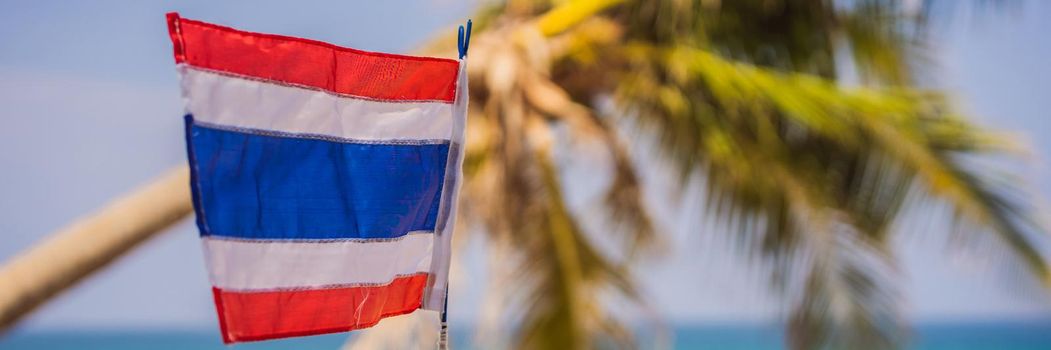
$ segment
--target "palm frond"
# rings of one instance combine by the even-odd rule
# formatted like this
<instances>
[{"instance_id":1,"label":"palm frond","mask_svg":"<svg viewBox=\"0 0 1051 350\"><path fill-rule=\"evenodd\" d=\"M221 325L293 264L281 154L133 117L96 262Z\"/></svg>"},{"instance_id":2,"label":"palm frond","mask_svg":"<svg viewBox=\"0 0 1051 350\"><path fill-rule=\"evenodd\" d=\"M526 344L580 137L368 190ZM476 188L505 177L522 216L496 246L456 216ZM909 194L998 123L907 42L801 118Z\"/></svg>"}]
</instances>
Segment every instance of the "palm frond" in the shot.
<instances>
[{"instance_id":1,"label":"palm frond","mask_svg":"<svg viewBox=\"0 0 1051 350\"><path fill-rule=\"evenodd\" d=\"M955 211L956 222L970 228L960 237L994 238L1001 250L1019 259L1037 279L1048 278L1047 261L1035 246L1041 231L1014 187L968 159L1015 150L1019 147L962 119L939 93L910 88L924 48L914 32L924 18L902 13L898 1L863 1L844 7L829 1L603 1L583 5L573 2L554 7L566 22L541 17L539 30L513 30L514 24L551 7L549 2L513 2L514 10L502 27L504 37L529 44L497 46L488 51L486 71L471 75L482 87L473 98L484 103L486 143L468 159L484 197L487 208L478 208L488 229L509 242L522 246L522 275L534 278L526 304L533 307L518 320L520 347L591 346L596 335L618 328L615 323L597 327L602 304L580 299L582 293L611 289L632 295L624 261L611 261L591 245L575 214L563 205L557 170L543 144L549 142L548 124L568 125L576 137L599 137L614 157L615 169L605 208L611 218L627 218L626 229L639 239L653 235L634 169L617 128L634 126L659 143L663 158L685 183L700 173L705 182L706 216L725 228L793 306L789 318L789 345L795 348L891 348L900 344L903 326L894 256L887 244L904 208L923 210L907 202L911 198L948 203ZM865 82L878 86L847 88L837 83L837 50L846 45ZM597 117L594 100L612 95L620 122Z\"/></svg>"},{"instance_id":2,"label":"palm frond","mask_svg":"<svg viewBox=\"0 0 1051 350\"><path fill-rule=\"evenodd\" d=\"M621 293L634 296L624 272L601 256L590 244L564 204L555 169L545 155L538 155L539 170L543 172L542 178L546 211L544 219L546 225L532 235L530 247L539 250L529 256L553 255L546 259L530 261L523 270L539 273L536 286L529 298L527 308L531 311L524 315L519 336L519 347L525 349L579 348L593 348L601 338L596 334L604 334L618 341L608 345L630 345L630 334L623 325L606 316L599 295L605 289L595 283L609 283Z\"/></svg>"},{"instance_id":3,"label":"palm frond","mask_svg":"<svg viewBox=\"0 0 1051 350\"><path fill-rule=\"evenodd\" d=\"M544 69L533 67L545 61L534 52L522 52L527 47L544 53L543 49L513 41L493 43L481 36L478 42L493 46L475 52L474 60L485 59L489 64L471 74L473 99L481 106L468 125L471 140L466 144L464 213L471 221L482 224L495 244L513 247L506 262L514 267L495 269L515 273L516 287L504 305L516 305L505 310L509 321L515 326L512 336L516 348L535 349L559 347L588 348L595 346L631 346L630 333L622 323L606 314L603 295L617 295L637 301L623 258L608 257L590 240L607 238L586 232L578 222L579 215L566 206L559 172L551 157L551 145L555 142L551 127L555 122L567 126L575 139L594 139L611 148L619 173L609 192L608 207L636 211L622 219L622 232L634 246L644 247L654 232L639 197L624 194L639 191L633 168L623 155L624 150L609 128L593 115L590 109L572 100L567 93L547 78ZM511 36L535 44L529 32Z\"/></svg>"},{"instance_id":4,"label":"palm frond","mask_svg":"<svg viewBox=\"0 0 1051 350\"><path fill-rule=\"evenodd\" d=\"M779 262L800 252L791 250L815 230L778 224L799 205L811 212L836 212L845 215L836 221L878 246L883 244L912 183L918 183L929 195L942 199L957 209L957 219L984 228L971 233L999 235L1002 246L1025 263L1036 278L1047 279L1048 262L1035 247L1034 234L1040 231L1029 218L1030 212L1008 196L1015 191L1005 184L995 189L982 179L995 175L965 165L959 159L966 154L979 154L1002 149L1004 143L955 117L939 96L900 88L872 89L847 89L815 76L782 73L765 68L731 62L702 50L679 46L667 50L640 45L624 49L636 65L628 70L618 98L639 125L648 126L663 142L664 150L684 174L704 167L709 185L711 216L753 241L765 241ZM812 305L832 305L836 296L828 288L833 277L854 283L846 298L854 303L851 315L865 315L852 331L871 330L871 334L850 339L885 339L890 347L893 332L871 320L896 320L893 302L868 302L861 296L882 294L890 279L873 284L865 269L837 259L832 266L815 265L808 278L806 298L797 311L808 334L845 334L815 327L845 324L834 319L817 319L834 313L812 312ZM812 223L814 218L804 217L802 221Z\"/></svg>"}]
</instances>

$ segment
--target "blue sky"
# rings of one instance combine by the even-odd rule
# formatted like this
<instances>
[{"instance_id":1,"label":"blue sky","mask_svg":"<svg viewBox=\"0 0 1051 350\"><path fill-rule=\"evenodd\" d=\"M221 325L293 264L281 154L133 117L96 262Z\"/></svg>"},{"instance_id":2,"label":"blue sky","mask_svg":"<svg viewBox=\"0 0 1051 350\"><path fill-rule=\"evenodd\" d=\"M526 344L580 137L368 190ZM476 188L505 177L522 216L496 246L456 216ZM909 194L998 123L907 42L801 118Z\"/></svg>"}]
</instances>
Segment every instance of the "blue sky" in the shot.
<instances>
[{"instance_id":1,"label":"blue sky","mask_svg":"<svg viewBox=\"0 0 1051 350\"><path fill-rule=\"evenodd\" d=\"M183 1L179 2L137 1L62 2L52 1L7 1L0 5L0 113L0 164L4 164L0 185L0 259L7 259L62 226L184 161L179 92L163 15L178 10L183 16L251 30L306 37L367 50L405 53L440 30L448 30L471 14L472 4L449 0L420 1L328 2ZM1051 42L1046 35L1051 32L1051 3L1030 1L1020 10L975 17L965 12L954 21L935 25L936 62L930 75L983 124L1016 131L1036 152L1020 176L1034 183L1034 191L1044 203L1051 195L1051 172L1046 164L1051 154L1051 124L1043 113L1051 109ZM214 313L196 232L186 221L42 308L22 325L27 328L214 328ZM718 322L760 320L775 317L780 310L764 290L763 280L744 272L737 261L697 234L691 206L661 214L662 224L673 230L673 256L640 268L644 290L664 317L675 322ZM917 320L995 319L1051 316L1051 296L1025 283L999 277L976 257L952 253L934 238L902 242L908 315ZM451 299L452 322L471 322L478 313L476 301L485 285L471 278ZM481 271L481 250L472 247L461 260L469 277ZM659 175L649 176L647 183L660 191L665 182Z\"/></svg>"}]
</instances>

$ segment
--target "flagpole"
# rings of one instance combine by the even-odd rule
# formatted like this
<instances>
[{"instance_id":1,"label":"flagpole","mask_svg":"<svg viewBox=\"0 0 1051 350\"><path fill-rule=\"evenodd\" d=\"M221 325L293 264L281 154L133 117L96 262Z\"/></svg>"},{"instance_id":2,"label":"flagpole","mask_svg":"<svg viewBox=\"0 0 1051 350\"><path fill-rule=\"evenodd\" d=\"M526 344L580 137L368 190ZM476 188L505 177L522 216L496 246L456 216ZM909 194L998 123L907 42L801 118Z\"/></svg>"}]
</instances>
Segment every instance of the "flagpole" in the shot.
<instances>
[{"instance_id":1,"label":"flagpole","mask_svg":"<svg viewBox=\"0 0 1051 350\"><path fill-rule=\"evenodd\" d=\"M464 67L466 57L469 46L472 27L472 22L469 18L465 27L461 25L458 29L458 40L457 45L459 57L461 61L458 76L457 98L459 103L463 103L463 108L462 113L466 113L466 88L467 81L465 77L466 71ZM446 280L442 310L440 314L440 327L437 346L438 350L449 350L448 331L448 325L447 318L449 285ZM457 168L461 167L462 158L455 163ZM462 144L462 124L460 130L461 135L459 140ZM453 200L454 202L456 197L454 194ZM459 156L462 157L462 152ZM450 230L449 234L453 233Z\"/></svg>"},{"instance_id":2,"label":"flagpole","mask_svg":"<svg viewBox=\"0 0 1051 350\"><path fill-rule=\"evenodd\" d=\"M440 315L440 331L437 346L438 350L448 350L448 327L447 318L448 296L448 286L446 286L445 294L442 311Z\"/></svg>"}]
</instances>

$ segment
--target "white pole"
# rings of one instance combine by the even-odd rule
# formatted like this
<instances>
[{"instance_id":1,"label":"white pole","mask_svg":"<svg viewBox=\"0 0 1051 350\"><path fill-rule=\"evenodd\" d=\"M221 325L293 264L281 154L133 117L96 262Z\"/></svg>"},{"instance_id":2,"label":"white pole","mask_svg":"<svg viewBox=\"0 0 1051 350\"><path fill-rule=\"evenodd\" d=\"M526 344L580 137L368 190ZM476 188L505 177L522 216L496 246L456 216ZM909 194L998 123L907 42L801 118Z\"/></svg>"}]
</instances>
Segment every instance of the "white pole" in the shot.
<instances>
[{"instance_id":1,"label":"white pole","mask_svg":"<svg viewBox=\"0 0 1051 350\"><path fill-rule=\"evenodd\" d=\"M440 316L440 331L437 346L438 350L448 350L448 327L447 318L448 296L448 287L446 287L443 309Z\"/></svg>"}]
</instances>

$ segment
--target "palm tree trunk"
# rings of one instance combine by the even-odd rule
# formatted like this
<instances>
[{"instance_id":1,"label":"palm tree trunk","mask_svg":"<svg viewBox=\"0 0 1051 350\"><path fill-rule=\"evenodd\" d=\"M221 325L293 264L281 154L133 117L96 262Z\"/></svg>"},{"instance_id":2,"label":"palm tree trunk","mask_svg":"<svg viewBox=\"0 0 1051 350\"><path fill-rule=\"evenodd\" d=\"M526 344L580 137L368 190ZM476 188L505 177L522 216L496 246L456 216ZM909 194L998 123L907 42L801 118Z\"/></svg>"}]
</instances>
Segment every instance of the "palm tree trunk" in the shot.
<instances>
[{"instance_id":1,"label":"palm tree trunk","mask_svg":"<svg viewBox=\"0 0 1051 350\"><path fill-rule=\"evenodd\" d=\"M97 213L81 219L53 234L32 248L14 257L0 268L0 332L7 330L20 319L62 291L72 286L94 272L103 268L125 253L188 215L192 210L189 188L189 173L186 165L172 171L148 185L109 204Z\"/></svg>"}]
</instances>

